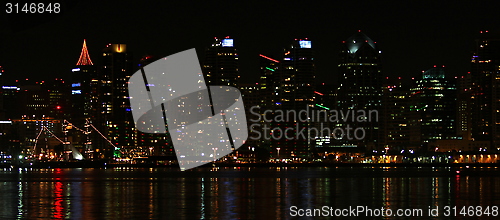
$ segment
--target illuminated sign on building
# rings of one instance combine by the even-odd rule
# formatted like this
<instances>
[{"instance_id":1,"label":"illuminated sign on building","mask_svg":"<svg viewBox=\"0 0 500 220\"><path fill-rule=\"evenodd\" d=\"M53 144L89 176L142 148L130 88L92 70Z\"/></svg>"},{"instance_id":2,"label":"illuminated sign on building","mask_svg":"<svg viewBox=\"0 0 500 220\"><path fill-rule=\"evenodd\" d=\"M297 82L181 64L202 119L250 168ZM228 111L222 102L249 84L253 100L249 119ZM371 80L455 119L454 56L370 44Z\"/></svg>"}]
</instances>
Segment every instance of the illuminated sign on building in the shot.
<instances>
[{"instance_id":1,"label":"illuminated sign on building","mask_svg":"<svg viewBox=\"0 0 500 220\"><path fill-rule=\"evenodd\" d=\"M234 42L233 39L223 39L222 42L222 47L232 47L234 46Z\"/></svg>"},{"instance_id":2,"label":"illuminated sign on building","mask_svg":"<svg viewBox=\"0 0 500 220\"><path fill-rule=\"evenodd\" d=\"M302 40L298 42L300 43L299 44L300 48L311 48L312 44L311 45L311 41L308 41Z\"/></svg>"},{"instance_id":3,"label":"illuminated sign on building","mask_svg":"<svg viewBox=\"0 0 500 220\"><path fill-rule=\"evenodd\" d=\"M317 137L316 140L316 147L321 147L325 146L330 145L330 137L326 136L328 137Z\"/></svg>"},{"instance_id":4,"label":"illuminated sign on building","mask_svg":"<svg viewBox=\"0 0 500 220\"><path fill-rule=\"evenodd\" d=\"M20 89L16 86L2 86L2 89L14 90L18 90Z\"/></svg>"},{"instance_id":5,"label":"illuminated sign on building","mask_svg":"<svg viewBox=\"0 0 500 220\"><path fill-rule=\"evenodd\" d=\"M72 94L81 94L81 90L72 90Z\"/></svg>"},{"instance_id":6,"label":"illuminated sign on building","mask_svg":"<svg viewBox=\"0 0 500 220\"><path fill-rule=\"evenodd\" d=\"M72 87L79 87L82 85L79 83L74 83L73 82Z\"/></svg>"},{"instance_id":7,"label":"illuminated sign on building","mask_svg":"<svg viewBox=\"0 0 500 220\"><path fill-rule=\"evenodd\" d=\"M334 145L331 144L331 137L326 136L324 137L316 137L315 141L316 145L316 147L320 147L335 148L354 148L358 146L353 144Z\"/></svg>"}]
</instances>

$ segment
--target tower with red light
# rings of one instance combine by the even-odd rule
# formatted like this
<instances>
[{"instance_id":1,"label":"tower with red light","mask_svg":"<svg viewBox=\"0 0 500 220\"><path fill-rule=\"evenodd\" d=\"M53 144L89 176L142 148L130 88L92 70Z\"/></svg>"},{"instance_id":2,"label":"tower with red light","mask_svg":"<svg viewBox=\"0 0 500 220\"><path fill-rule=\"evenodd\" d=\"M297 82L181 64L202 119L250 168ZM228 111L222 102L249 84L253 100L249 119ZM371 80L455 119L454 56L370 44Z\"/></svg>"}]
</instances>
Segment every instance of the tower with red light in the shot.
<instances>
[{"instance_id":1,"label":"tower with red light","mask_svg":"<svg viewBox=\"0 0 500 220\"><path fill-rule=\"evenodd\" d=\"M61 106L56 106L56 110L64 110L71 113L69 118L64 118L74 125L67 128L79 127L83 129L86 125L87 120L91 122L96 120L98 117L97 106L99 94L99 81L95 66L90 57L87 46L86 40L84 39L79 58L75 66L71 69L68 86L70 87L69 91L70 97L70 105L65 109ZM101 138L94 134L86 135L75 129L68 129L67 134L71 140L73 146L83 152L91 152L93 147L91 140L94 139ZM92 155L85 155L86 158L92 158Z\"/></svg>"},{"instance_id":2,"label":"tower with red light","mask_svg":"<svg viewBox=\"0 0 500 220\"><path fill-rule=\"evenodd\" d=\"M98 86L97 81L98 81L95 69L87 48L86 40L84 40L80 56L76 65L71 71L70 75L71 89L71 114L70 121L80 126L84 124L87 119L91 119L97 112L92 110L96 107L91 105L97 102L97 93Z\"/></svg>"}]
</instances>

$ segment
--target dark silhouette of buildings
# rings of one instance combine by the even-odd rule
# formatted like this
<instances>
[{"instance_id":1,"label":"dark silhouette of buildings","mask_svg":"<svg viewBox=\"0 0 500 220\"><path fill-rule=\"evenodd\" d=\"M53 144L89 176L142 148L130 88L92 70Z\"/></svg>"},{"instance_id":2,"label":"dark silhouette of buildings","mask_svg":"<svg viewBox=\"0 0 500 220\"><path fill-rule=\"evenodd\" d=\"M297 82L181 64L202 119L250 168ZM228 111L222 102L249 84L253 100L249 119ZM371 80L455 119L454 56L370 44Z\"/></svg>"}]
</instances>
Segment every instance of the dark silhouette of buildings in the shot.
<instances>
[{"instance_id":1,"label":"dark silhouette of buildings","mask_svg":"<svg viewBox=\"0 0 500 220\"><path fill-rule=\"evenodd\" d=\"M382 103L382 71L381 52L377 47L375 42L366 35L360 31L343 42L342 49L340 53L339 68L339 79L340 85L337 91L337 109L360 111L380 111ZM352 144L371 148L380 146L380 120L374 118L366 122L357 122L341 123L338 125L344 127L348 125L355 128L363 128L365 132L365 137L361 140L348 140L344 137L345 144Z\"/></svg>"},{"instance_id":2,"label":"dark silhouette of buildings","mask_svg":"<svg viewBox=\"0 0 500 220\"><path fill-rule=\"evenodd\" d=\"M119 152L130 151L132 147L135 147L136 133L135 124L132 117L128 95L128 91L127 82L133 72L132 56L127 49L126 44L109 44L102 50L102 64L99 70L99 79L100 83L98 91L99 95L98 100L98 105L99 117L96 117L97 127L109 139L112 144L119 148L125 149L113 149L103 138L97 139L97 145L101 150L106 152L105 156L109 158L113 156L111 152L120 157Z\"/></svg>"},{"instance_id":3,"label":"dark silhouette of buildings","mask_svg":"<svg viewBox=\"0 0 500 220\"><path fill-rule=\"evenodd\" d=\"M281 111L287 118L283 120L273 120L270 124L270 134L264 131L265 134L270 137L269 143L275 157L296 158L310 158L310 149L314 140L310 138L309 128L312 124L307 120L300 120L299 115L301 111L308 111L308 108L313 108L315 79L316 71L314 57L314 52L311 41L307 39L295 39L288 47L284 49L283 57L277 69L274 68L278 63L271 59L265 58L271 61L266 63L262 62L264 68L270 72L264 71L264 76L273 80L272 84L268 79L266 83L271 85L276 89L275 98L268 97L275 100L274 115L265 115L269 118L274 118ZM273 88L267 92L273 92Z\"/></svg>"},{"instance_id":4,"label":"dark silhouette of buildings","mask_svg":"<svg viewBox=\"0 0 500 220\"><path fill-rule=\"evenodd\" d=\"M409 122L410 119L409 114L409 88L403 84L403 77L386 77L383 81L383 93L382 110L380 113L381 126L383 133L381 140L381 142L384 146L384 152L395 153L393 152L400 153L410 149L409 143L410 129L411 126Z\"/></svg>"},{"instance_id":5,"label":"dark silhouette of buildings","mask_svg":"<svg viewBox=\"0 0 500 220\"><path fill-rule=\"evenodd\" d=\"M239 67L238 56L236 48L234 44L234 40L228 36L224 38L217 38L216 36L214 43L205 50L205 60L202 67L207 85L225 85L232 86L236 87L239 76Z\"/></svg>"},{"instance_id":6,"label":"dark silhouette of buildings","mask_svg":"<svg viewBox=\"0 0 500 220\"><path fill-rule=\"evenodd\" d=\"M472 134L472 139L478 141L490 141L492 146L498 146L500 143L500 71L500 38L491 35L486 31L481 34L480 39L476 40L476 47L471 60L471 108L472 124L471 128Z\"/></svg>"},{"instance_id":7,"label":"dark silhouette of buildings","mask_svg":"<svg viewBox=\"0 0 500 220\"><path fill-rule=\"evenodd\" d=\"M456 139L456 87L451 77L446 77L444 67L435 67L426 71L422 74L421 78L416 80L414 85L410 92L410 136L410 140L415 145L421 144L423 148L420 150L427 151L428 141L451 139Z\"/></svg>"}]
</instances>

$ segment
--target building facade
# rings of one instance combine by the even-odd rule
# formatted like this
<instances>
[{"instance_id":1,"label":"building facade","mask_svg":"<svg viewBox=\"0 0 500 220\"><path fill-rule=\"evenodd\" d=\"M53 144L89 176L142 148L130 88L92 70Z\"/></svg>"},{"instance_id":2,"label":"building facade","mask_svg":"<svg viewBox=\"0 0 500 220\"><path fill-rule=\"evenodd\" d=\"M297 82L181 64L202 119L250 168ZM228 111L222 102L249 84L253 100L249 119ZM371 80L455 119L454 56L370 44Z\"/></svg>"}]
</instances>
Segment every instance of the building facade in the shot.
<instances>
[{"instance_id":1,"label":"building facade","mask_svg":"<svg viewBox=\"0 0 500 220\"><path fill-rule=\"evenodd\" d=\"M273 99L274 105L272 113L264 115L271 119L269 123L270 126L268 132L264 131L262 132L269 137L266 144L270 145L271 152L273 153L273 157L287 159L297 160L311 158L311 149L314 145L314 139L317 134L310 134L311 123L305 114L314 108L314 90L316 71L312 41L306 39L295 39L284 51L282 60L278 63L272 60L272 63L267 62L265 68L273 73L272 77L273 81L272 85L276 91Z\"/></svg>"},{"instance_id":2,"label":"building facade","mask_svg":"<svg viewBox=\"0 0 500 220\"><path fill-rule=\"evenodd\" d=\"M444 67L435 67L424 71L420 79L416 79L415 83L410 92L410 123L411 129L410 133L412 136L410 141L417 144L421 144L421 151L433 151L433 149L428 149L428 145L429 141L436 140L457 139L456 134L456 87L451 78L447 78L445 74Z\"/></svg>"},{"instance_id":3,"label":"building facade","mask_svg":"<svg viewBox=\"0 0 500 220\"><path fill-rule=\"evenodd\" d=\"M500 56L500 38L492 35L486 31L481 33L480 39L476 40L476 47L471 60L471 110L472 122L471 129L472 139L478 141L490 141L492 146L496 148L500 145Z\"/></svg>"},{"instance_id":4,"label":"building facade","mask_svg":"<svg viewBox=\"0 0 500 220\"><path fill-rule=\"evenodd\" d=\"M98 91L99 95L98 100L98 115L93 123L102 132L105 137L109 138L109 142L102 138L96 138L96 151L102 152L101 156L108 158L113 157L121 157L123 152L127 154L135 148L136 144L136 131L135 124L132 117L128 95L128 90L127 83L133 72L132 58L131 54L127 49L127 44L109 44L102 50L102 65L99 70L99 87Z\"/></svg>"},{"instance_id":5,"label":"building facade","mask_svg":"<svg viewBox=\"0 0 500 220\"><path fill-rule=\"evenodd\" d=\"M343 42L340 54L339 69L339 79L340 85L337 91L337 110L364 112L373 116L372 118L356 119L352 122L346 123L339 122L337 126L346 128L348 126L354 129L360 128L356 134L358 138L354 138L354 133L350 141L348 137L342 139L339 144L355 145L363 147L375 148L379 150L383 148L380 143L380 121L377 113L381 111L382 99L382 71L381 52L377 47L375 42L362 32L358 32Z\"/></svg>"},{"instance_id":6,"label":"building facade","mask_svg":"<svg viewBox=\"0 0 500 220\"><path fill-rule=\"evenodd\" d=\"M207 85L224 85L237 87L237 81L239 77L239 69L238 55L237 50L234 43L234 39L233 39L228 36L224 38L215 38L214 43L210 46L206 48L205 53L205 59L203 63L202 70L204 74Z\"/></svg>"}]
</instances>

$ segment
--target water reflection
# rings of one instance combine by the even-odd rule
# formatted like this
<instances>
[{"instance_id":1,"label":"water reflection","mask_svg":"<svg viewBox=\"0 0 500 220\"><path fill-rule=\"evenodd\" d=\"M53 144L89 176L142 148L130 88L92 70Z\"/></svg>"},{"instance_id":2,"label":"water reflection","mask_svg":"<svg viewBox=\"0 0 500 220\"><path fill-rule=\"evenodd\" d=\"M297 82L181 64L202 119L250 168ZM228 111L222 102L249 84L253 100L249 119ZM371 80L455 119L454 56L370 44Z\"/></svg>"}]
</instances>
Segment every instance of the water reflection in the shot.
<instances>
[{"instance_id":1,"label":"water reflection","mask_svg":"<svg viewBox=\"0 0 500 220\"><path fill-rule=\"evenodd\" d=\"M166 218L187 219L291 219L289 207L294 206L313 209L328 206L339 208L347 208L351 206L364 206L375 209L386 208L394 209L419 208L427 211L429 207L458 206L488 206L499 205L498 200L500 193L500 177L497 168L470 168L457 171L453 168L342 168L204 168L183 172L172 169L43 169L8 169L0 170L0 219L38 218L57 219L69 218L74 219L162 219ZM396 217L383 219L405 219Z\"/></svg>"}]
</instances>

